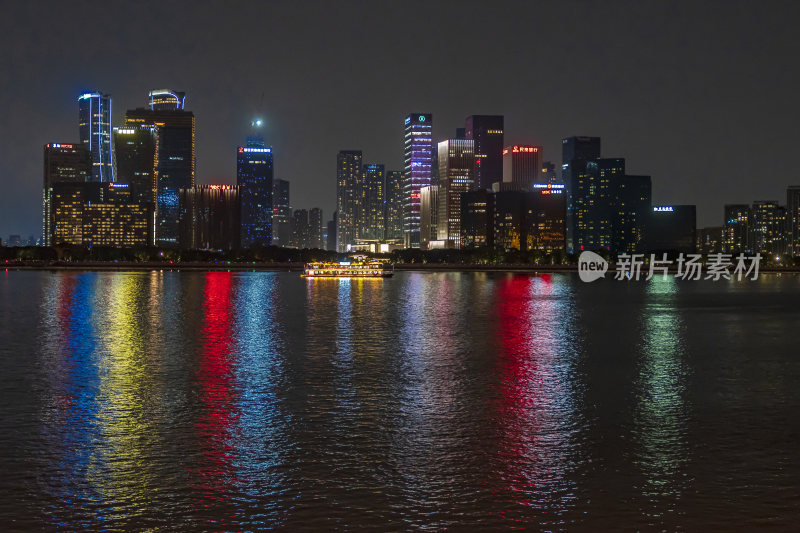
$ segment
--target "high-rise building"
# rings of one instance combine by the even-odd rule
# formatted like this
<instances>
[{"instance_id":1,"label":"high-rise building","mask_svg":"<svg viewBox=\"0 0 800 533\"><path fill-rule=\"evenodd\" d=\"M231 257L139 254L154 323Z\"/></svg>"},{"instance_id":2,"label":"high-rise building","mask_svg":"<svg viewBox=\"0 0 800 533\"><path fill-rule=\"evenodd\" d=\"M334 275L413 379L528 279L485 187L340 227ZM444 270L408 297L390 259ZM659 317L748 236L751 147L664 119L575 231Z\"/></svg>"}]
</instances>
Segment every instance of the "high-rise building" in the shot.
<instances>
[{"instance_id":1,"label":"high-rise building","mask_svg":"<svg viewBox=\"0 0 800 533\"><path fill-rule=\"evenodd\" d=\"M474 140L475 161L473 174L475 189L491 189L494 182L503 180L503 175L504 117L500 115L473 115L468 117L465 122L465 138Z\"/></svg>"},{"instance_id":2,"label":"high-rise building","mask_svg":"<svg viewBox=\"0 0 800 533\"><path fill-rule=\"evenodd\" d=\"M156 175L156 217L155 240L159 246L177 246L179 237L179 189L191 189L195 183L195 122L193 113L183 109L184 97L169 98L165 93L183 94L165 90L150 92L148 108L140 108L126 111L125 127L146 126L156 126L157 133L155 177Z\"/></svg>"},{"instance_id":3,"label":"high-rise building","mask_svg":"<svg viewBox=\"0 0 800 533\"><path fill-rule=\"evenodd\" d=\"M309 248L309 238L310 234L309 217L309 212L304 209L298 209L293 212L292 225L292 238L290 244L291 247L302 249Z\"/></svg>"},{"instance_id":4,"label":"high-rise building","mask_svg":"<svg viewBox=\"0 0 800 533\"><path fill-rule=\"evenodd\" d=\"M461 195L461 248L467 248L494 247L493 219L494 215L494 193L483 188L465 193Z\"/></svg>"},{"instance_id":5,"label":"high-rise building","mask_svg":"<svg viewBox=\"0 0 800 533\"><path fill-rule=\"evenodd\" d=\"M179 212L180 246L184 249L211 250L235 250L241 247L241 204L238 186L224 185L203 185L179 190Z\"/></svg>"},{"instance_id":6,"label":"high-rise building","mask_svg":"<svg viewBox=\"0 0 800 533\"><path fill-rule=\"evenodd\" d=\"M800 257L800 186L789 186L787 189L787 200L786 207L787 227L788 253L795 257Z\"/></svg>"},{"instance_id":7,"label":"high-rise building","mask_svg":"<svg viewBox=\"0 0 800 533\"><path fill-rule=\"evenodd\" d=\"M272 245L276 246L287 247L290 243L292 232L291 226L292 214L290 199L290 184L288 180L276 179L273 182L273 191L272 198L273 204L272 227Z\"/></svg>"},{"instance_id":8,"label":"high-rise building","mask_svg":"<svg viewBox=\"0 0 800 533\"><path fill-rule=\"evenodd\" d=\"M597 137L576 136L562 139L562 183L566 186L567 198L567 250L571 252L580 251L580 243L576 243L575 233L580 230L585 221L575 218L583 217L584 213L574 211L584 207L584 197L587 192L585 187L587 178L586 173L586 165L588 161L599 159L600 155L601 139Z\"/></svg>"},{"instance_id":9,"label":"high-rise building","mask_svg":"<svg viewBox=\"0 0 800 533\"><path fill-rule=\"evenodd\" d=\"M502 152L502 180L504 184L511 184L515 190L524 191L532 191L534 183L539 183L541 179L542 159L542 148L537 146L515 145L504 148Z\"/></svg>"},{"instance_id":10,"label":"high-rise building","mask_svg":"<svg viewBox=\"0 0 800 533\"><path fill-rule=\"evenodd\" d=\"M79 108L79 132L81 143L85 145L91 154L92 158L92 180L100 182L115 182L112 149L111 131L112 115L112 101L109 95L96 92L85 92L78 97Z\"/></svg>"},{"instance_id":11,"label":"high-rise building","mask_svg":"<svg viewBox=\"0 0 800 533\"><path fill-rule=\"evenodd\" d=\"M584 250L613 250L613 225L615 213L614 205L615 199L615 181L625 175L625 160L621 158L606 158L593 160L572 160L571 165L571 182L567 187L571 192L567 201L572 203L568 208L568 236L569 234L569 216L572 212L572 253L579 253Z\"/></svg>"},{"instance_id":12,"label":"high-rise building","mask_svg":"<svg viewBox=\"0 0 800 533\"><path fill-rule=\"evenodd\" d=\"M118 183L128 184L132 201L139 203L147 203L155 205L156 195L155 169L157 165L157 127L152 125L141 125L143 126L113 127L114 153L116 165L116 179Z\"/></svg>"},{"instance_id":13,"label":"high-rise building","mask_svg":"<svg viewBox=\"0 0 800 533\"><path fill-rule=\"evenodd\" d=\"M438 241L438 216L439 188L436 184L420 188L420 247L423 249L428 249L433 241Z\"/></svg>"},{"instance_id":14,"label":"high-rise building","mask_svg":"<svg viewBox=\"0 0 800 533\"><path fill-rule=\"evenodd\" d=\"M420 192L421 188L432 184L433 147L432 142L432 114L409 114L405 119L404 136L404 183L403 187L404 205L404 219L403 223L404 243L405 248L420 248Z\"/></svg>"},{"instance_id":15,"label":"high-rise building","mask_svg":"<svg viewBox=\"0 0 800 533\"><path fill-rule=\"evenodd\" d=\"M384 203L385 169L383 164L364 164L363 169L363 190L360 191L362 210L356 222L357 230L357 239L363 240L380 241L384 239L385 227L384 211L385 207Z\"/></svg>"},{"instance_id":16,"label":"high-rise building","mask_svg":"<svg viewBox=\"0 0 800 533\"><path fill-rule=\"evenodd\" d=\"M473 175L475 164L474 141L465 139L451 139L438 143L439 181L438 220L437 226L438 240L445 241L444 245L448 248L460 248L461 238L461 194L473 189Z\"/></svg>"},{"instance_id":17,"label":"high-rise building","mask_svg":"<svg viewBox=\"0 0 800 533\"><path fill-rule=\"evenodd\" d=\"M337 251L337 221L338 215L336 211L334 211L332 219L327 223L327 236L326 249L329 251Z\"/></svg>"},{"instance_id":18,"label":"high-rise building","mask_svg":"<svg viewBox=\"0 0 800 533\"><path fill-rule=\"evenodd\" d=\"M52 245L102 246L128 248L148 246L152 224L151 213L147 207L131 201L127 184L92 182L60 182L53 184L51 200L52 204Z\"/></svg>"},{"instance_id":19,"label":"high-rise building","mask_svg":"<svg viewBox=\"0 0 800 533\"><path fill-rule=\"evenodd\" d=\"M523 207L525 213L523 235L524 250L531 251L535 250L547 253L558 252L563 253L565 249L566 229L566 197L563 186L558 184L533 184L533 192L524 194Z\"/></svg>"},{"instance_id":20,"label":"high-rise building","mask_svg":"<svg viewBox=\"0 0 800 533\"><path fill-rule=\"evenodd\" d=\"M617 252L634 253L642 251L644 245L646 230L646 224L651 211L651 177L647 176L622 175L616 177L612 184L612 249Z\"/></svg>"},{"instance_id":21,"label":"high-rise building","mask_svg":"<svg viewBox=\"0 0 800 533\"><path fill-rule=\"evenodd\" d=\"M753 250L755 252L777 256L785 255L787 250L786 225L786 208L773 201L755 201L752 206L752 223L751 227Z\"/></svg>"},{"instance_id":22,"label":"high-rise building","mask_svg":"<svg viewBox=\"0 0 800 533\"><path fill-rule=\"evenodd\" d=\"M237 180L241 204L241 245L245 248L266 247L272 245L273 229L273 156L271 148L266 147L263 138L257 135L248 136L245 146L238 147L237 164Z\"/></svg>"},{"instance_id":23,"label":"high-rise building","mask_svg":"<svg viewBox=\"0 0 800 533\"><path fill-rule=\"evenodd\" d=\"M324 249L325 247L322 211L320 208L313 208L309 210L308 218L309 232L308 247L314 249Z\"/></svg>"},{"instance_id":24,"label":"high-rise building","mask_svg":"<svg viewBox=\"0 0 800 533\"><path fill-rule=\"evenodd\" d=\"M338 153L337 160L337 210L338 214L337 225L337 251L342 252L348 251L359 237L357 233L357 222L363 208L363 183L362 152L355 150L343 150Z\"/></svg>"},{"instance_id":25,"label":"high-rise building","mask_svg":"<svg viewBox=\"0 0 800 533\"><path fill-rule=\"evenodd\" d=\"M649 219L647 220L646 251L653 253L691 254L696 252L696 205L675 205L673 206L652 206Z\"/></svg>"},{"instance_id":26,"label":"high-rise building","mask_svg":"<svg viewBox=\"0 0 800 533\"><path fill-rule=\"evenodd\" d=\"M749 205L745 204L726 204L724 207L724 217L722 245L725 253L735 254L742 253L749 253L753 250L752 241L752 213Z\"/></svg>"},{"instance_id":27,"label":"high-rise building","mask_svg":"<svg viewBox=\"0 0 800 533\"><path fill-rule=\"evenodd\" d=\"M384 218L385 222L385 232L384 239L388 241L398 241L402 242L403 238L403 173L400 171L387 171L384 188L385 202Z\"/></svg>"},{"instance_id":28,"label":"high-rise building","mask_svg":"<svg viewBox=\"0 0 800 533\"><path fill-rule=\"evenodd\" d=\"M54 230L52 216L52 195L54 183L80 183L92 181L92 156L87 146L83 144L49 143L44 146L44 173L42 197L42 206L43 212L42 231L43 245L48 246L55 244L53 240Z\"/></svg>"}]
</instances>

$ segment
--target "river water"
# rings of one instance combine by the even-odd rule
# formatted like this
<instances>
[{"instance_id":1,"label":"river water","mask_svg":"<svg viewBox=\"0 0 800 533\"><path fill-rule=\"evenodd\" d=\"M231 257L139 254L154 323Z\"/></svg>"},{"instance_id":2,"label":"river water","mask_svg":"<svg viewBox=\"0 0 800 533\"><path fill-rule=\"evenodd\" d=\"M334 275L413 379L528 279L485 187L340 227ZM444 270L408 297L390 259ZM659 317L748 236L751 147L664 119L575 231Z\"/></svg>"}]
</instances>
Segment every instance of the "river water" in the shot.
<instances>
[{"instance_id":1,"label":"river water","mask_svg":"<svg viewBox=\"0 0 800 533\"><path fill-rule=\"evenodd\" d=\"M753 282L600 281L586 285L573 274L540 274L400 272L386 280L305 280L295 273L241 272L80 272L0 271L0 521L3 529L107 529L352 531L519 529L552 531L643 530L793 530L800 520L800 276L768 274Z\"/></svg>"}]
</instances>

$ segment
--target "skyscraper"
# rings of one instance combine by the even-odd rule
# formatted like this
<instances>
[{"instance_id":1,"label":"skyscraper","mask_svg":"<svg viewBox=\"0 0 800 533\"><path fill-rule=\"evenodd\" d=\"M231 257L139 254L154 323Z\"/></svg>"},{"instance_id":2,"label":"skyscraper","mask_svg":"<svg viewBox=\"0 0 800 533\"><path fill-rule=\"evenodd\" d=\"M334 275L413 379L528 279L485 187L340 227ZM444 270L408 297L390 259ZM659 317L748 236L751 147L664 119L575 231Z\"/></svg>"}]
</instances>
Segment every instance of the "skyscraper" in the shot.
<instances>
[{"instance_id":1,"label":"skyscraper","mask_svg":"<svg viewBox=\"0 0 800 533\"><path fill-rule=\"evenodd\" d=\"M773 201L755 201L751 207L752 219L751 230L752 236L753 252L778 256L785 255L787 250L786 227L786 208Z\"/></svg>"},{"instance_id":2,"label":"skyscraper","mask_svg":"<svg viewBox=\"0 0 800 533\"><path fill-rule=\"evenodd\" d=\"M385 170L383 164L364 164L363 169L363 189L361 193L363 210L356 223L358 227L357 239L380 241L384 239L385 224L384 215L384 200Z\"/></svg>"},{"instance_id":3,"label":"skyscraper","mask_svg":"<svg viewBox=\"0 0 800 533\"><path fill-rule=\"evenodd\" d=\"M361 151L353 150L343 150L338 153L337 160L337 210L338 214L337 225L337 251L342 252L348 251L348 246L354 245L358 236L356 225L358 218L361 214L363 200L361 196L363 175L362 163L363 155Z\"/></svg>"},{"instance_id":4,"label":"skyscraper","mask_svg":"<svg viewBox=\"0 0 800 533\"><path fill-rule=\"evenodd\" d=\"M419 226L420 222L420 189L432 184L432 114L410 114L405 118L404 141L404 184L403 188L404 204L404 247L409 248L418 248L420 244Z\"/></svg>"},{"instance_id":5,"label":"skyscraper","mask_svg":"<svg viewBox=\"0 0 800 533\"><path fill-rule=\"evenodd\" d=\"M581 212L576 214L575 209L583 205L583 199L581 195L585 195L587 190L576 190L586 183L586 162L600 158L601 150L601 141L599 137L575 136L562 139L562 181L565 186L567 194L567 252L580 251L580 244L575 244L577 227L582 223L580 219Z\"/></svg>"},{"instance_id":6,"label":"skyscraper","mask_svg":"<svg viewBox=\"0 0 800 533\"><path fill-rule=\"evenodd\" d=\"M611 250L613 245L614 195L614 180L625 175L625 160L621 157L591 160L572 160L570 164L570 183L566 186L570 193L568 197L567 219L568 217L567 238L569 248L570 225L570 214L572 218L572 253L579 253L584 250Z\"/></svg>"},{"instance_id":7,"label":"skyscraper","mask_svg":"<svg viewBox=\"0 0 800 533\"><path fill-rule=\"evenodd\" d=\"M468 117L465 122L465 139L473 139L475 152L474 181L474 189L492 189L492 184L502 179L503 173L503 160L502 155L504 144L504 117L500 115L473 115Z\"/></svg>"},{"instance_id":8,"label":"skyscraper","mask_svg":"<svg viewBox=\"0 0 800 533\"><path fill-rule=\"evenodd\" d=\"M132 201L139 203L148 203L154 206L156 197L156 190L155 173L157 153L157 127L152 125L144 125L140 126L120 127L113 128L114 150L117 182L129 185Z\"/></svg>"},{"instance_id":9,"label":"skyscraper","mask_svg":"<svg viewBox=\"0 0 800 533\"><path fill-rule=\"evenodd\" d=\"M651 210L651 176L641 176L623 175L616 178L612 185L612 248L618 252L634 253L643 251L645 239L646 226Z\"/></svg>"},{"instance_id":10,"label":"skyscraper","mask_svg":"<svg viewBox=\"0 0 800 533\"><path fill-rule=\"evenodd\" d=\"M125 126L155 126L157 130L157 151L155 172L156 178L156 244L162 246L177 246L179 234L179 190L195 187L195 141L194 134L195 122L193 113L183 110L184 98L154 98L153 93L168 93L183 94L165 90L150 92L148 108L140 108L126 111Z\"/></svg>"},{"instance_id":11,"label":"skyscraper","mask_svg":"<svg viewBox=\"0 0 800 533\"><path fill-rule=\"evenodd\" d=\"M45 246L50 246L55 244L53 239L54 231L52 216L52 198L53 186L57 183L80 183L92 181L92 157L87 145L81 144L49 143L44 146L44 174L42 198L43 217L42 228L42 238Z\"/></svg>"},{"instance_id":12,"label":"skyscraper","mask_svg":"<svg viewBox=\"0 0 800 533\"><path fill-rule=\"evenodd\" d=\"M542 175L540 180L537 180L538 183L549 184L555 185L556 184L560 184L561 182L558 177L556 170L556 165L549 161L545 161L542 165Z\"/></svg>"},{"instance_id":13,"label":"skyscraper","mask_svg":"<svg viewBox=\"0 0 800 533\"><path fill-rule=\"evenodd\" d=\"M490 190L478 189L461 195L461 248L493 247L494 241L493 237L494 195Z\"/></svg>"},{"instance_id":14,"label":"skyscraper","mask_svg":"<svg viewBox=\"0 0 800 533\"><path fill-rule=\"evenodd\" d=\"M726 204L724 207L724 220L722 241L723 251L730 254L749 253L753 250L751 229L752 225L752 213L749 205L745 204Z\"/></svg>"},{"instance_id":15,"label":"skyscraper","mask_svg":"<svg viewBox=\"0 0 800 533\"><path fill-rule=\"evenodd\" d=\"M537 146L519 145L513 145L502 150L502 182L505 184L511 184L514 190L523 191L532 191L534 183L539 183L542 166L542 148Z\"/></svg>"},{"instance_id":16,"label":"skyscraper","mask_svg":"<svg viewBox=\"0 0 800 533\"><path fill-rule=\"evenodd\" d=\"M385 232L384 239L388 241L402 241L403 237L403 173L400 171L387 171L386 176L384 189L385 203L384 217L385 221Z\"/></svg>"},{"instance_id":17,"label":"skyscraper","mask_svg":"<svg viewBox=\"0 0 800 533\"><path fill-rule=\"evenodd\" d=\"M439 186L435 185L432 185L421 188L420 195L420 246L423 249L428 249L433 241L438 240L438 222Z\"/></svg>"},{"instance_id":18,"label":"skyscraper","mask_svg":"<svg viewBox=\"0 0 800 533\"><path fill-rule=\"evenodd\" d=\"M79 130L80 140L88 149L92 156L92 180L100 182L114 182L111 136L112 108L111 96L94 91L81 94L78 99L79 107Z\"/></svg>"},{"instance_id":19,"label":"skyscraper","mask_svg":"<svg viewBox=\"0 0 800 533\"><path fill-rule=\"evenodd\" d=\"M313 208L309 210L308 219L309 230L308 247L314 249L325 249L325 244L323 240L323 225L322 210L319 208Z\"/></svg>"},{"instance_id":20,"label":"skyscraper","mask_svg":"<svg viewBox=\"0 0 800 533\"><path fill-rule=\"evenodd\" d=\"M789 248L788 253L795 257L800 257L800 186L788 186L787 191L786 216L787 216L787 235Z\"/></svg>"},{"instance_id":21,"label":"skyscraper","mask_svg":"<svg viewBox=\"0 0 800 533\"><path fill-rule=\"evenodd\" d=\"M439 240L445 241L445 246L449 248L460 248L461 236L461 194L473 189L473 176L475 165L474 140L451 139L438 143L439 179L438 222L437 227Z\"/></svg>"},{"instance_id":22,"label":"skyscraper","mask_svg":"<svg viewBox=\"0 0 800 533\"><path fill-rule=\"evenodd\" d=\"M273 193L272 198L273 204L272 227L272 244L275 246L288 247L291 239L291 222L292 214L290 200L290 184L288 180L276 179L273 182Z\"/></svg>"},{"instance_id":23,"label":"skyscraper","mask_svg":"<svg viewBox=\"0 0 800 533\"><path fill-rule=\"evenodd\" d=\"M244 248L263 247L270 246L272 242L273 192L273 156L271 148L266 147L263 138L257 135L248 136L245 146L238 147L237 164L237 181L241 202L241 244Z\"/></svg>"},{"instance_id":24,"label":"skyscraper","mask_svg":"<svg viewBox=\"0 0 800 533\"><path fill-rule=\"evenodd\" d=\"M302 249L309 248L309 237L310 233L309 218L309 212L304 209L298 209L293 212L292 227L292 235L291 246L295 248Z\"/></svg>"},{"instance_id":25,"label":"skyscraper","mask_svg":"<svg viewBox=\"0 0 800 533\"><path fill-rule=\"evenodd\" d=\"M169 110L184 109L185 97L185 93L171 90L169 89L157 89L149 92L149 108L155 110Z\"/></svg>"}]
</instances>

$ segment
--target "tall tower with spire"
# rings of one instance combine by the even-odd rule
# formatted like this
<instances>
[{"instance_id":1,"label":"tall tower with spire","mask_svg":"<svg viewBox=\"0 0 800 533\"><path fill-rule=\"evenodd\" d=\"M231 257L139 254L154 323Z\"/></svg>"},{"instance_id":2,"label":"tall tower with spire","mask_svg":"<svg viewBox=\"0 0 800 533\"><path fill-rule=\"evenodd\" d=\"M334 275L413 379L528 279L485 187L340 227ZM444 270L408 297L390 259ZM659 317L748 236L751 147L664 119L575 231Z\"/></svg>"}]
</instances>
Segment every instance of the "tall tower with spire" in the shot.
<instances>
[{"instance_id":1,"label":"tall tower with spire","mask_svg":"<svg viewBox=\"0 0 800 533\"><path fill-rule=\"evenodd\" d=\"M237 185L239 186L241 202L241 243L243 247L248 248L266 247L271 245L272 237L272 217L273 203L272 199L273 181L273 156L271 147L267 147L261 134L263 123L262 119L256 118L251 123L251 133L246 139L245 145L237 148Z\"/></svg>"}]
</instances>

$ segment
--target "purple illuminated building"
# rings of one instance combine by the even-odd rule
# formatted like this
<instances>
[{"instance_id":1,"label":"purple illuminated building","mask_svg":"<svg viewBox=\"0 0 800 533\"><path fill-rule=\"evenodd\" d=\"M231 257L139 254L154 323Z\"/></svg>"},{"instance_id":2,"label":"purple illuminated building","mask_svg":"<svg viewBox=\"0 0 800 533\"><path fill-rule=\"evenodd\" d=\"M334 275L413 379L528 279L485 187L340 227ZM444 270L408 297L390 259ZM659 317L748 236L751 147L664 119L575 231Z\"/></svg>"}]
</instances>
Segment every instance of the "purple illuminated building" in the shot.
<instances>
[{"instance_id":1,"label":"purple illuminated building","mask_svg":"<svg viewBox=\"0 0 800 533\"><path fill-rule=\"evenodd\" d=\"M431 185L433 151L432 146L432 114L409 114L405 119L404 150L403 218L404 244L406 248L420 248L420 188Z\"/></svg>"}]
</instances>

